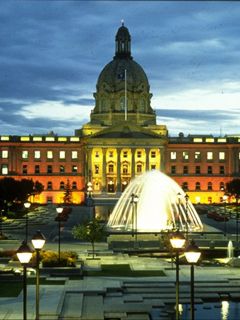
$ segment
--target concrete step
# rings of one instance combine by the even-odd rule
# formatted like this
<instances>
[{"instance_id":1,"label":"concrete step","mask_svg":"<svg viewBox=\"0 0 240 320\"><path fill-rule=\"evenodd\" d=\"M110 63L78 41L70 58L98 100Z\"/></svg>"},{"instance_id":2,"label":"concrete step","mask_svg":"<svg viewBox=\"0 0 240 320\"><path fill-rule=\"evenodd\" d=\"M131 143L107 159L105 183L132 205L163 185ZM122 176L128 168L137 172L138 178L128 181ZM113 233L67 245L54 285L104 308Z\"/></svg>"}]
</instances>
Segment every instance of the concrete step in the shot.
<instances>
[{"instance_id":1,"label":"concrete step","mask_svg":"<svg viewBox=\"0 0 240 320\"><path fill-rule=\"evenodd\" d=\"M82 316L80 319L85 320L104 320L103 300L103 297L101 296L90 296L84 295L83 303Z\"/></svg>"},{"instance_id":2,"label":"concrete step","mask_svg":"<svg viewBox=\"0 0 240 320\"><path fill-rule=\"evenodd\" d=\"M61 313L59 319L77 319L81 318L82 314L83 300L83 294L81 293L76 292L70 293L72 292L66 292L65 296Z\"/></svg>"}]
</instances>

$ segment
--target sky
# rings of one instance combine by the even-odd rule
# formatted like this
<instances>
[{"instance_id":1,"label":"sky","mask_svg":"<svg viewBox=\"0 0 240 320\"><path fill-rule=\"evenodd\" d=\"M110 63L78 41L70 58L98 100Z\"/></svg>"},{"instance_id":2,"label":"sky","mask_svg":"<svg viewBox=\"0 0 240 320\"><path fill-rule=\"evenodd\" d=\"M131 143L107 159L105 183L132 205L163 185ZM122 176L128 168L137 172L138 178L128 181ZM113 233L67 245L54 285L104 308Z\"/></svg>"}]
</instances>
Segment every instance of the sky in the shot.
<instances>
[{"instance_id":1,"label":"sky","mask_svg":"<svg viewBox=\"0 0 240 320\"><path fill-rule=\"evenodd\" d=\"M93 94L96 90L96 83L99 75L104 66L111 61L115 53L115 35L123 20L131 35L133 59L142 66L148 77L151 91L153 95L151 104L157 115L157 123L167 125L170 136L177 136L181 131L185 134L240 135L240 18L240 2L236 1L99 1L18 0L1 0L0 6L0 135L45 134L52 131L59 135L71 135L90 119L90 113L94 106Z\"/></svg>"}]
</instances>

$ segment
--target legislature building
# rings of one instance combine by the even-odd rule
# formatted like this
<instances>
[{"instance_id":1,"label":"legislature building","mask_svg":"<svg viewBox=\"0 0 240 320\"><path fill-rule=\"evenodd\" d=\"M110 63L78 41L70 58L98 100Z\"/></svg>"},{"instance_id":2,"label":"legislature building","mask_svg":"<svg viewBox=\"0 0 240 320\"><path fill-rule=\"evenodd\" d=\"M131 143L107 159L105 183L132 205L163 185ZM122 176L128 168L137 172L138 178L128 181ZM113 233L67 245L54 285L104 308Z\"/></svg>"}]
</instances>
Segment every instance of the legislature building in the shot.
<instances>
[{"instance_id":1,"label":"legislature building","mask_svg":"<svg viewBox=\"0 0 240 320\"><path fill-rule=\"evenodd\" d=\"M169 137L167 127L163 124L157 124L156 115L151 106L151 94L148 78L142 67L133 58L131 52L131 35L123 23L117 32L115 40L115 56L103 69L98 78L94 95L95 101L95 106L90 115L90 121L74 132L73 136L63 136L54 134L21 136L7 135L0 135L0 156L1 178L10 177L17 179L30 179L41 182L45 189L40 195L36 195L34 201L41 203L62 203L67 183L71 186L73 203L79 203L83 202L89 184L93 197L118 198L133 178L149 170L160 170L174 179L188 194L193 203L221 203L225 190L226 183L235 178L239 177L240 151L240 136L215 137L210 135L198 136L180 134L176 137Z\"/></svg>"}]
</instances>

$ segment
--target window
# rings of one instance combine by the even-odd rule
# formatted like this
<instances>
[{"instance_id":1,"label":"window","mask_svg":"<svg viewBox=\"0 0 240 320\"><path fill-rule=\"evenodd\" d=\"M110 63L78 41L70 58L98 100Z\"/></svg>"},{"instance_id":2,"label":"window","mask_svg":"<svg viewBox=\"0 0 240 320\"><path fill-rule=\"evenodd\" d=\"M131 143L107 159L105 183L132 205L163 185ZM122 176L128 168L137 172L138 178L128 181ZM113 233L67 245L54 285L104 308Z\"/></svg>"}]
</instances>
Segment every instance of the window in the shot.
<instances>
[{"instance_id":1,"label":"window","mask_svg":"<svg viewBox=\"0 0 240 320\"><path fill-rule=\"evenodd\" d=\"M53 159L53 151L47 151L47 159Z\"/></svg>"},{"instance_id":2,"label":"window","mask_svg":"<svg viewBox=\"0 0 240 320\"><path fill-rule=\"evenodd\" d=\"M183 174L186 175L189 173L188 168L188 166L184 166L183 169Z\"/></svg>"},{"instance_id":3,"label":"window","mask_svg":"<svg viewBox=\"0 0 240 320\"><path fill-rule=\"evenodd\" d=\"M113 151L109 151L109 157L111 157L112 159L113 155Z\"/></svg>"},{"instance_id":4,"label":"window","mask_svg":"<svg viewBox=\"0 0 240 320\"><path fill-rule=\"evenodd\" d=\"M65 186L64 182L62 180L60 183L60 190L64 190Z\"/></svg>"},{"instance_id":5,"label":"window","mask_svg":"<svg viewBox=\"0 0 240 320\"><path fill-rule=\"evenodd\" d=\"M60 173L65 173L65 167L62 165L61 164L59 169Z\"/></svg>"},{"instance_id":6,"label":"window","mask_svg":"<svg viewBox=\"0 0 240 320\"><path fill-rule=\"evenodd\" d=\"M170 159L172 160L176 160L177 158L177 153L174 151L173 150L170 154Z\"/></svg>"},{"instance_id":7,"label":"window","mask_svg":"<svg viewBox=\"0 0 240 320\"><path fill-rule=\"evenodd\" d=\"M224 192L225 188L224 182L220 182L220 183L219 187L222 192L223 190Z\"/></svg>"},{"instance_id":8,"label":"window","mask_svg":"<svg viewBox=\"0 0 240 320\"><path fill-rule=\"evenodd\" d=\"M219 171L220 174L225 174L225 167L224 166L220 166Z\"/></svg>"},{"instance_id":9,"label":"window","mask_svg":"<svg viewBox=\"0 0 240 320\"><path fill-rule=\"evenodd\" d=\"M210 191L212 191L212 182L208 182L207 190Z\"/></svg>"},{"instance_id":10,"label":"window","mask_svg":"<svg viewBox=\"0 0 240 320\"><path fill-rule=\"evenodd\" d=\"M35 165L35 174L39 174L40 172L40 166L39 165Z\"/></svg>"},{"instance_id":11,"label":"window","mask_svg":"<svg viewBox=\"0 0 240 320\"><path fill-rule=\"evenodd\" d=\"M212 174L212 166L208 166L207 168L207 172L208 174Z\"/></svg>"},{"instance_id":12,"label":"window","mask_svg":"<svg viewBox=\"0 0 240 320\"><path fill-rule=\"evenodd\" d=\"M99 165L96 165L94 166L95 174L99 174Z\"/></svg>"},{"instance_id":13,"label":"window","mask_svg":"<svg viewBox=\"0 0 240 320\"><path fill-rule=\"evenodd\" d=\"M47 173L50 174L52 173L52 165L48 165L47 168Z\"/></svg>"},{"instance_id":14,"label":"window","mask_svg":"<svg viewBox=\"0 0 240 320\"><path fill-rule=\"evenodd\" d=\"M201 173L200 166L196 166L195 169L195 174L200 174Z\"/></svg>"},{"instance_id":15,"label":"window","mask_svg":"<svg viewBox=\"0 0 240 320\"><path fill-rule=\"evenodd\" d=\"M123 152L123 157L126 158L127 158L128 154L128 152L126 151Z\"/></svg>"},{"instance_id":16,"label":"window","mask_svg":"<svg viewBox=\"0 0 240 320\"><path fill-rule=\"evenodd\" d=\"M220 161L224 161L225 159L225 152L219 152L219 159Z\"/></svg>"},{"instance_id":17,"label":"window","mask_svg":"<svg viewBox=\"0 0 240 320\"><path fill-rule=\"evenodd\" d=\"M2 164L1 167L1 171L2 175L7 175L8 173L8 165L6 164Z\"/></svg>"},{"instance_id":18,"label":"window","mask_svg":"<svg viewBox=\"0 0 240 320\"><path fill-rule=\"evenodd\" d=\"M2 150L1 155L2 153L2 158L5 159L9 158L8 157L8 150Z\"/></svg>"},{"instance_id":19,"label":"window","mask_svg":"<svg viewBox=\"0 0 240 320\"><path fill-rule=\"evenodd\" d=\"M77 173L77 167L78 166L74 165L72 167L72 173Z\"/></svg>"},{"instance_id":20,"label":"window","mask_svg":"<svg viewBox=\"0 0 240 320\"><path fill-rule=\"evenodd\" d=\"M78 159L78 151L72 151L71 154L72 160Z\"/></svg>"},{"instance_id":21,"label":"window","mask_svg":"<svg viewBox=\"0 0 240 320\"><path fill-rule=\"evenodd\" d=\"M123 166L123 174L128 174L128 166L129 165L125 164Z\"/></svg>"},{"instance_id":22,"label":"window","mask_svg":"<svg viewBox=\"0 0 240 320\"><path fill-rule=\"evenodd\" d=\"M156 165L152 164L151 165L151 170L155 170L156 169Z\"/></svg>"},{"instance_id":23,"label":"window","mask_svg":"<svg viewBox=\"0 0 240 320\"><path fill-rule=\"evenodd\" d=\"M41 157L41 152L39 150L35 150L34 153L34 159L40 159Z\"/></svg>"},{"instance_id":24,"label":"window","mask_svg":"<svg viewBox=\"0 0 240 320\"><path fill-rule=\"evenodd\" d=\"M23 165L22 168L22 172L23 174L27 174L28 170L27 165Z\"/></svg>"},{"instance_id":25,"label":"window","mask_svg":"<svg viewBox=\"0 0 240 320\"><path fill-rule=\"evenodd\" d=\"M28 151L27 150L23 150L22 153L22 159L28 159Z\"/></svg>"},{"instance_id":26,"label":"window","mask_svg":"<svg viewBox=\"0 0 240 320\"><path fill-rule=\"evenodd\" d=\"M77 188L77 184L74 180L74 182L72 182L72 190L76 190Z\"/></svg>"},{"instance_id":27,"label":"window","mask_svg":"<svg viewBox=\"0 0 240 320\"><path fill-rule=\"evenodd\" d=\"M201 153L198 151L197 150L194 154L194 157L196 161L200 161L201 159Z\"/></svg>"},{"instance_id":28,"label":"window","mask_svg":"<svg viewBox=\"0 0 240 320\"><path fill-rule=\"evenodd\" d=\"M59 158L63 160L64 158L65 160L65 151L59 151Z\"/></svg>"},{"instance_id":29,"label":"window","mask_svg":"<svg viewBox=\"0 0 240 320\"><path fill-rule=\"evenodd\" d=\"M188 159L189 161L189 152L188 151L184 151L182 154L183 156L183 160L187 161Z\"/></svg>"},{"instance_id":30,"label":"window","mask_svg":"<svg viewBox=\"0 0 240 320\"><path fill-rule=\"evenodd\" d=\"M48 181L47 186L47 190L52 190L52 182L50 181Z\"/></svg>"},{"instance_id":31,"label":"window","mask_svg":"<svg viewBox=\"0 0 240 320\"><path fill-rule=\"evenodd\" d=\"M142 165L141 164L137 164L137 173L142 173Z\"/></svg>"},{"instance_id":32,"label":"window","mask_svg":"<svg viewBox=\"0 0 240 320\"><path fill-rule=\"evenodd\" d=\"M141 158L142 154L142 152L141 151L137 151L137 157L140 158Z\"/></svg>"},{"instance_id":33,"label":"window","mask_svg":"<svg viewBox=\"0 0 240 320\"><path fill-rule=\"evenodd\" d=\"M213 160L213 152L207 152L207 160Z\"/></svg>"},{"instance_id":34,"label":"window","mask_svg":"<svg viewBox=\"0 0 240 320\"><path fill-rule=\"evenodd\" d=\"M109 173L113 173L114 172L114 168L113 164L109 164L108 167L108 171Z\"/></svg>"},{"instance_id":35,"label":"window","mask_svg":"<svg viewBox=\"0 0 240 320\"><path fill-rule=\"evenodd\" d=\"M183 181L182 188L184 191L188 191L188 182L184 182Z\"/></svg>"},{"instance_id":36,"label":"window","mask_svg":"<svg viewBox=\"0 0 240 320\"><path fill-rule=\"evenodd\" d=\"M97 150L95 153L95 157L98 158L99 156L99 152Z\"/></svg>"},{"instance_id":37,"label":"window","mask_svg":"<svg viewBox=\"0 0 240 320\"><path fill-rule=\"evenodd\" d=\"M156 158L156 151L151 151L151 158Z\"/></svg>"},{"instance_id":38,"label":"window","mask_svg":"<svg viewBox=\"0 0 240 320\"><path fill-rule=\"evenodd\" d=\"M176 166L171 166L171 174L176 174Z\"/></svg>"},{"instance_id":39,"label":"window","mask_svg":"<svg viewBox=\"0 0 240 320\"><path fill-rule=\"evenodd\" d=\"M198 191L202 190L201 189L201 187L200 182L196 182L195 186L195 190Z\"/></svg>"}]
</instances>

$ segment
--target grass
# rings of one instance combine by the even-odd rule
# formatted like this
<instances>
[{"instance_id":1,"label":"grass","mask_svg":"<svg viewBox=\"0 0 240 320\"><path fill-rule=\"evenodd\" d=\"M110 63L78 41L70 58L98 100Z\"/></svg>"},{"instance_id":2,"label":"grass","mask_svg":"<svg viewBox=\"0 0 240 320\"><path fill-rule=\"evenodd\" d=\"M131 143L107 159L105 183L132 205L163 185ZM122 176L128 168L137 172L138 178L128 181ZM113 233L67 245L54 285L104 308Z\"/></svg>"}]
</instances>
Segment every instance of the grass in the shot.
<instances>
[{"instance_id":1,"label":"grass","mask_svg":"<svg viewBox=\"0 0 240 320\"><path fill-rule=\"evenodd\" d=\"M0 291L0 297L17 297L20 293L22 289L22 282L21 280L19 281L3 281L1 282ZM45 285L43 284L50 285L64 285L65 283L65 281L64 280L60 280L54 281L44 279L46 278L41 278L40 281L40 285ZM36 281L35 278L30 278L27 280L27 284L30 285L34 285Z\"/></svg>"},{"instance_id":2,"label":"grass","mask_svg":"<svg viewBox=\"0 0 240 320\"><path fill-rule=\"evenodd\" d=\"M161 270L132 270L129 265L130 264L115 264L117 265L102 264L101 266L101 270L97 271L84 271L84 276L96 276L117 277L148 277L161 276L165 276L165 273Z\"/></svg>"}]
</instances>

